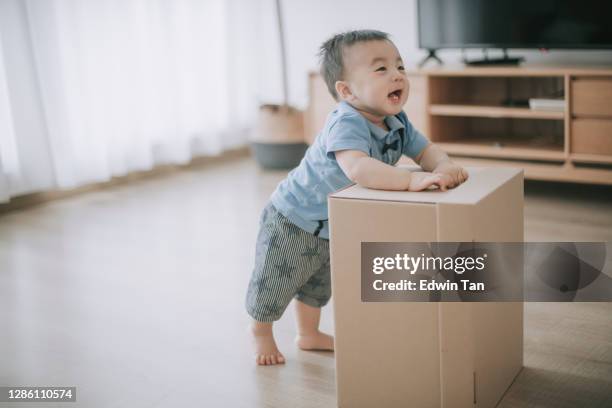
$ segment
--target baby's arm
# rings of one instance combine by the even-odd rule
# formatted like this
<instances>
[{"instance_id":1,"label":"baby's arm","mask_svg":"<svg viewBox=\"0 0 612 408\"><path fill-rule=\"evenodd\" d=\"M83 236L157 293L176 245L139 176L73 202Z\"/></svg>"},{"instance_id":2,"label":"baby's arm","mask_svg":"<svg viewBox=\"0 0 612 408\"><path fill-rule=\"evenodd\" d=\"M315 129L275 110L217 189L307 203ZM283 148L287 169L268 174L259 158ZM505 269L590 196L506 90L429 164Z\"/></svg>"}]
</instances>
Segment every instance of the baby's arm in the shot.
<instances>
[{"instance_id":1,"label":"baby's arm","mask_svg":"<svg viewBox=\"0 0 612 408\"><path fill-rule=\"evenodd\" d=\"M430 171L436 174L440 174L445 180L446 184L450 189L464 182L468 179L468 174L466 170L452 162L446 153L440 148L434 144L430 143L415 160L425 171Z\"/></svg>"},{"instance_id":2,"label":"baby's arm","mask_svg":"<svg viewBox=\"0 0 612 408\"><path fill-rule=\"evenodd\" d=\"M442 175L423 172L410 172L409 170L389 165L383 162L368 156L366 153L358 150L343 150L335 152L336 160L347 177L352 181L362 186L373 189L421 191L432 185L437 185L444 191L447 186L447 182Z\"/></svg>"}]
</instances>

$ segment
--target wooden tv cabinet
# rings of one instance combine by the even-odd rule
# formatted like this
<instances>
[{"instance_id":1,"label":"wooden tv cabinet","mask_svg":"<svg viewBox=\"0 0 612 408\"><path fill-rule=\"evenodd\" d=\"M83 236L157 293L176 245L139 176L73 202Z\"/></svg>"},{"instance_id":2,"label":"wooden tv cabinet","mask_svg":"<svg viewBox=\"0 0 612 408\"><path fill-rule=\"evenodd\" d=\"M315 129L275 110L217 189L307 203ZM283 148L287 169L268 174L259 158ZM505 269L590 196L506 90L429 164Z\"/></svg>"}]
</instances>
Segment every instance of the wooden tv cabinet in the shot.
<instances>
[{"instance_id":1,"label":"wooden tv cabinet","mask_svg":"<svg viewBox=\"0 0 612 408\"><path fill-rule=\"evenodd\" d=\"M408 71L410 94L405 110L412 123L435 143L440 144L458 163L475 166L508 166L524 168L526 178L533 179L612 185L612 68L527 67L471 67L439 68ZM326 115L336 106L319 75L314 73L310 77L310 102L306 115L306 138L312 140L324 123ZM534 110L525 105L529 98L546 98L555 95L564 95L564 111Z\"/></svg>"}]
</instances>

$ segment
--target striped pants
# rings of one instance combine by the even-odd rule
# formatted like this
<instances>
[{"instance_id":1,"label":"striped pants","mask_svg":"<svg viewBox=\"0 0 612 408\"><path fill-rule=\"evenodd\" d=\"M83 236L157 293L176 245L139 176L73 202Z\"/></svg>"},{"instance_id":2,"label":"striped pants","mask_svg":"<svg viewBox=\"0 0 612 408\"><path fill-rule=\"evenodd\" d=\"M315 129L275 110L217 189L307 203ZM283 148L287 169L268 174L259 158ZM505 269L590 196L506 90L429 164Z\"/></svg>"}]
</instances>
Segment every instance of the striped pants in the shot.
<instances>
[{"instance_id":1,"label":"striped pants","mask_svg":"<svg viewBox=\"0 0 612 408\"><path fill-rule=\"evenodd\" d=\"M247 311L256 321L267 322L279 320L293 297L313 307L323 307L331 298L331 286L329 260L329 241L307 232L293 224L272 205L268 204L262 213L256 247L255 265L249 285L246 300Z\"/></svg>"}]
</instances>

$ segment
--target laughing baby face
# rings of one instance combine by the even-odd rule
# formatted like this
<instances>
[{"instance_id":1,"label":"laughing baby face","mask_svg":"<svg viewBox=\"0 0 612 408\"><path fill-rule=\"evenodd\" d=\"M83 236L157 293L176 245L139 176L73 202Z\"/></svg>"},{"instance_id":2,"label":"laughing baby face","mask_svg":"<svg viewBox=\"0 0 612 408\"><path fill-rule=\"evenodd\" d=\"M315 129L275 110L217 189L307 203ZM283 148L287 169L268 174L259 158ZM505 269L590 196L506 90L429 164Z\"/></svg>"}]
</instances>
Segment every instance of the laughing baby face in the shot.
<instances>
[{"instance_id":1,"label":"laughing baby face","mask_svg":"<svg viewBox=\"0 0 612 408\"><path fill-rule=\"evenodd\" d=\"M341 98L349 103L358 110L368 119L379 125L385 117L398 114L402 109L408 97L409 85L401 57L397 49L392 42L385 40L373 40L375 41L360 42L343 49L343 80L336 83L336 90Z\"/></svg>"}]
</instances>

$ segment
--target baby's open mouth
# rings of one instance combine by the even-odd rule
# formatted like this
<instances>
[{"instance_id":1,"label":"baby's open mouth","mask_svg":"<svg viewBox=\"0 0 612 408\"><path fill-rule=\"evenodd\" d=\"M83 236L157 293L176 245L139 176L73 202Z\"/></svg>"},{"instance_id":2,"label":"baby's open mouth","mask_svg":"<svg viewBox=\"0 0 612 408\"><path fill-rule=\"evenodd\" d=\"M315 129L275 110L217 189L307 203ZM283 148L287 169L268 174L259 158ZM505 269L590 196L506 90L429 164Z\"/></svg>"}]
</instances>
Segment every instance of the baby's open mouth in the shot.
<instances>
[{"instance_id":1,"label":"baby's open mouth","mask_svg":"<svg viewBox=\"0 0 612 408\"><path fill-rule=\"evenodd\" d=\"M399 102L401 97L402 91L403 90L399 89L388 94L388 98L393 102Z\"/></svg>"}]
</instances>

